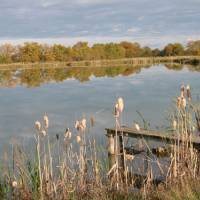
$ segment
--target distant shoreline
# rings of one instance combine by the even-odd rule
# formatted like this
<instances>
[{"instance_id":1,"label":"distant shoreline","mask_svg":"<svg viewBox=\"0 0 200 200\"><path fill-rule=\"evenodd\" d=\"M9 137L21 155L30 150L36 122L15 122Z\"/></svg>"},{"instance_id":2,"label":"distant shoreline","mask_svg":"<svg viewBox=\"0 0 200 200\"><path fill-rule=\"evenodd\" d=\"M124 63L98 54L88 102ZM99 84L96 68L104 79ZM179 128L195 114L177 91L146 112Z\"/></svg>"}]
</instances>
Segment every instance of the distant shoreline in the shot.
<instances>
[{"instance_id":1,"label":"distant shoreline","mask_svg":"<svg viewBox=\"0 0 200 200\"><path fill-rule=\"evenodd\" d=\"M75 61L67 62L44 62L24 63L20 62L18 63L14 63L0 64L0 70L3 70L4 68L15 69L28 69L33 67L46 68L77 67L93 67L120 66L118 65L127 66L131 66L146 65L164 63L169 63L190 64L200 64L200 56L167 56L163 57L144 57L126 58L122 59L94 60Z\"/></svg>"}]
</instances>

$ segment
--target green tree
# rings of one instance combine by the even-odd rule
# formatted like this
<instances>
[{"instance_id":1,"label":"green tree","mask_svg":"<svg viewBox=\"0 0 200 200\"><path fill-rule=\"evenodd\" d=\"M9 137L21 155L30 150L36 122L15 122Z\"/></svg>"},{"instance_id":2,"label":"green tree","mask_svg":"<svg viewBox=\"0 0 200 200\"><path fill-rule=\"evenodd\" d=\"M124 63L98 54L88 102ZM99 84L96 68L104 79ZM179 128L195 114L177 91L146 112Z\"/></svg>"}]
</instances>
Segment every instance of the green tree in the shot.
<instances>
[{"instance_id":1,"label":"green tree","mask_svg":"<svg viewBox=\"0 0 200 200\"><path fill-rule=\"evenodd\" d=\"M152 52L151 48L147 47L143 47L145 48L142 48L142 52L141 56L146 57L151 57L152 56Z\"/></svg>"},{"instance_id":2,"label":"green tree","mask_svg":"<svg viewBox=\"0 0 200 200\"><path fill-rule=\"evenodd\" d=\"M157 48L155 49L153 49L152 52L152 56L156 56L155 57L157 56L161 56L161 51Z\"/></svg>"},{"instance_id":3,"label":"green tree","mask_svg":"<svg viewBox=\"0 0 200 200\"><path fill-rule=\"evenodd\" d=\"M92 47L92 59L100 60L101 59L105 59L106 58L105 51L105 45L103 44L94 44Z\"/></svg>"},{"instance_id":4,"label":"green tree","mask_svg":"<svg viewBox=\"0 0 200 200\"><path fill-rule=\"evenodd\" d=\"M111 43L107 44L105 46L105 55L106 59L117 59L124 58L125 56L125 51L124 47L121 46L117 44Z\"/></svg>"}]
</instances>

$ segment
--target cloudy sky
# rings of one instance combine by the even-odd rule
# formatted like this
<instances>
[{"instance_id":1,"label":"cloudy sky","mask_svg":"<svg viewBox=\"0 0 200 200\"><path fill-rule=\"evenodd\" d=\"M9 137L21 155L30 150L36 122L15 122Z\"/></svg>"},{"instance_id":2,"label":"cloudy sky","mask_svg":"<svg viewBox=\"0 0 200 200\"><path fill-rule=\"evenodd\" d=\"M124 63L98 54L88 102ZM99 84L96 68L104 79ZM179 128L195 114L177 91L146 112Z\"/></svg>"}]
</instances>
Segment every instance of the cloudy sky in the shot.
<instances>
[{"instance_id":1,"label":"cloudy sky","mask_svg":"<svg viewBox=\"0 0 200 200\"><path fill-rule=\"evenodd\" d=\"M58 42L70 45L80 40L89 41L90 43L116 41L126 40L139 42L143 45L148 45L158 47L162 46L169 42L179 41L185 43L189 40L200 39L200 0L0 0L0 43L11 42L19 43L32 40L41 42L54 43Z\"/></svg>"}]
</instances>

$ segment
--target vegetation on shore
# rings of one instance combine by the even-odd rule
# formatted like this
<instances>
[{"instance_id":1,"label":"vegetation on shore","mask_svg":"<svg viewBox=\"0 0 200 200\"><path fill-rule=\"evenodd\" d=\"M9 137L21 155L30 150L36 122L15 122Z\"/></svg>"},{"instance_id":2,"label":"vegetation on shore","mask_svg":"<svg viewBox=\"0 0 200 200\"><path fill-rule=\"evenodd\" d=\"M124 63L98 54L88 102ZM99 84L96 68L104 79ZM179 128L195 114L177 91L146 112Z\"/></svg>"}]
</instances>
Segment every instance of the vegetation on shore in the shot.
<instances>
[{"instance_id":1,"label":"vegetation on shore","mask_svg":"<svg viewBox=\"0 0 200 200\"><path fill-rule=\"evenodd\" d=\"M163 49L153 49L149 47L141 47L141 45L137 43L133 43L125 41L120 43L96 44L90 47L87 42L79 42L70 48L60 44L56 44L52 46L45 44L41 44L34 42L27 42L22 45L15 46L11 44L4 44L0 46L0 64L24 62L23 63L48 62L66 62L88 60L116 59L126 58L143 57L170 56L192 55L196 56L200 55L200 40L196 40L188 43L186 47L179 43L170 44L166 45Z\"/></svg>"},{"instance_id":2,"label":"vegetation on shore","mask_svg":"<svg viewBox=\"0 0 200 200\"><path fill-rule=\"evenodd\" d=\"M174 110L170 117L170 121L172 129L172 134L176 135L178 139L170 146L170 154L168 165L164 165L151 153L144 157L144 162L148 162L148 167L143 177L139 179L140 183L138 187L138 178L134 174L134 168L131 168L135 160L135 156L125 152L125 168L123 171L119 163L119 156L118 141L115 137L115 142L110 146L115 155L115 164L108 169L107 151L106 148L102 148L97 145L95 139L88 135L92 130L95 125L95 120L92 116L89 120L84 116L75 122L74 130L66 129L63 135L56 134L53 138L50 138L49 131L49 117L45 114L42 120L35 121L34 151L31 153L19 146L14 146L12 150L12 159L3 159L0 168L0 191L1 199L22 199L26 200L33 199L131 199L199 199L200 191L199 179L200 171L199 152L193 147L192 140L193 135L198 134L200 130L200 109L192 103L192 99L189 85L185 88L182 84L181 93L177 100ZM121 120L124 107L124 101L119 97L114 107L114 116L116 124L116 132L121 126ZM167 173L163 174L164 180L155 185L155 178L157 175L153 173L153 167L155 164L159 167L161 175L167 168ZM148 144L142 140L142 145L150 150ZM141 129L138 124L136 129ZM124 134L124 142L126 137Z\"/></svg>"}]
</instances>

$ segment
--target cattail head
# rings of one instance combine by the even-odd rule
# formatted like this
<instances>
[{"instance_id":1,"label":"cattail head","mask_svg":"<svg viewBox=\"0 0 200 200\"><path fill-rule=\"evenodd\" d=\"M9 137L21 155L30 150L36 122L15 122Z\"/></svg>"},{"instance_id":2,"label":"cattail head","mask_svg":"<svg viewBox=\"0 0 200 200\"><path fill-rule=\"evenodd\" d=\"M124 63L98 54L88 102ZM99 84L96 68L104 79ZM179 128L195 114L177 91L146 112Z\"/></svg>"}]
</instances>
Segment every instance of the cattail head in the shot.
<instances>
[{"instance_id":1,"label":"cattail head","mask_svg":"<svg viewBox=\"0 0 200 200\"><path fill-rule=\"evenodd\" d=\"M187 97L190 102L191 98L191 94L190 85L188 84L186 88L187 96Z\"/></svg>"},{"instance_id":2,"label":"cattail head","mask_svg":"<svg viewBox=\"0 0 200 200\"><path fill-rule=\"evenodd\" d=\"M81 138L78 134L76 137L76 142L79 143L81 142Z\"/></svg>"},{"instance_id":3,"label":"cattail head","mask_svg":"<svg viewBox=\"0 0 200 200\"><path fill-rule=\"evenodd\" d=\"M185 91L185 87L183 83L181 86L181 98L184 98L185 94L184 96Z\"/></svg>"},{"instance_id":4,"label":"cattail head","mask_svg":"<svg viewBox=\"0 0 200 200\"><path fill-rule=\"evenodd\" d=\"M84 117L81 122L81 127L84 131L86 129L87 125L86 119Z\"/></svg>"},{"instance_id":5,"label":"cattail head","mask_svg":"<svg viewBox=\"0 0 200 200\"><path fill-rule=\"evenodd\" d=\"M75 122L75 127L79 132L80 126L80 124L78 120Z\"/></svg>"},{"instance_id":6,"label":"cattail head","mask_svg":"<svg viewBox=\"0 0 200 200\"><path fill-rule=\"evenodd\" d=\"M94 127L94 116L91 116L90 119L90 126L93 127Z\"/></svg>"},{"instance_id":7,"label":"cattail head","mask_svg":"<svg viewBox=\"0 0 200 200\"><path fill-rule=\"evenodd\" d=\"M47 134L46 130L42 129L41 131L41 135L45 137Z\"/></svg>"},{"instance_id":8,"label":"cattail head","mask_svg":"<svg viewBox=\"0 0 200 200\"><path fill-rule=\"evenodd\" d=\"M72 134L69 129L70 128L67 128L64 134L64 137L67 139L71 139Z\"/></svg>"},{"instance_id":9,"label":"cattail head","mask_svg":"<svg viewBox=\"0 0 200 200\"><path fill-rule=\"evenodd\" d=\"M177 108L180 109L181 105L181 97L177 97Z\"/></svg>"},{"instance_id":10,"label":"cattail head","mask_svg":"<svg viewBox=\"0 0 200 200\"><path fill-rule=\"evenodd\" d=\"M185 109L187 104L186 99L187 98L182 98L181 101L182 108L184 108Z\"/></svg>"},{"instance_id":11,"label":"cattail head","mask_svg":"<svg viewBox=\"0 0 200 200\"><path fill-rule=\"evenodd\" d=\"M115 117L119 117L119 106L117 102L115 105L114 111L114 115Z\"/></svg>"},{"instance_id":12,"label":"cattail head","mask_svg":"<svg viewBox=\"0 0 200 200\"><path fill-rule=\"evenodd\" d=\"M134 126L137 131L140 131L140 127L139 124L135 123Z\"/></svg>"},{"instance_id":13,"label":"cattail head","mask_svg":"<svg viewBox=\"0 0 200 200\"><path fill-rule=\"evenodd\" d=\"M13 181L12 183L12 187L15 188L16 188L18 184L17 181Z\"/></svg>"},{"instance_id":14,"label":"cattail head","mask_svg":"<svg viewBox=\"0 0 200 200\"><path fill-rule=\"evenodd\" d=\"M40 131L41 127L41 124L38 120L37 122L36 120L35 125L36 130Z\"/></svg>"},{"instance_id":15,"label":"cattail head","mask_svg":"<svg viewBox=\"0 0 200 200\"><path fill-rule=\"evenodd\" d=\"M118 106L118 110L120 113L123 112L124 107L124 103L123 98L119 97L121 98L118 98L117 102Z\"/></svg>"},{"instance_id":16,"label":"cattail head","mask_svg":"<svg viewBox=\"0 0 200 200\"><path fill-rule=\"evenodd\" d=\"M47 130L49 126L49 120L47 115L45 113L43 120L44 118L44 125Z\"/></svg>"},{"instance_id":17,"label":"cattail head","mask_svg":"<svg viewBox=\"0 0 200 200\"><path fill-rule=\"evenodd\" d=\"M176 130L177 126L177 124L176 120L173 120L173 125L172 123L173 127L173 130Z\"/></svg>"}]
</instances>

